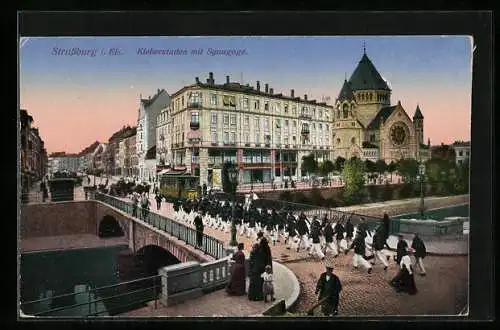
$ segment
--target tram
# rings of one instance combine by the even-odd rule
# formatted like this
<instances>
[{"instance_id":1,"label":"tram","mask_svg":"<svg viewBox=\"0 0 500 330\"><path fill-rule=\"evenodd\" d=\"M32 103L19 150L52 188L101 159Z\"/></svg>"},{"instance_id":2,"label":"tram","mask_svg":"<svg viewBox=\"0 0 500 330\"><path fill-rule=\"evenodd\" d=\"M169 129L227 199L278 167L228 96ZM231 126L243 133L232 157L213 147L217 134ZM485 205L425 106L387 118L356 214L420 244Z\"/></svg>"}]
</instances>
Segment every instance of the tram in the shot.
<instances>
[{"instance_id":1,"label":"tram","mask_svg":"<svg viewBox=\"0 0 500 330\"><path fill-rule=\"evenodd\" d=\"M196 176L188 174L171 174L165 173L159 177L159 186L160 194L165 197L175 198L179 198L194 199L198 197L198 189L200 180L199 176Z\"/></svg>"}]
</instances>

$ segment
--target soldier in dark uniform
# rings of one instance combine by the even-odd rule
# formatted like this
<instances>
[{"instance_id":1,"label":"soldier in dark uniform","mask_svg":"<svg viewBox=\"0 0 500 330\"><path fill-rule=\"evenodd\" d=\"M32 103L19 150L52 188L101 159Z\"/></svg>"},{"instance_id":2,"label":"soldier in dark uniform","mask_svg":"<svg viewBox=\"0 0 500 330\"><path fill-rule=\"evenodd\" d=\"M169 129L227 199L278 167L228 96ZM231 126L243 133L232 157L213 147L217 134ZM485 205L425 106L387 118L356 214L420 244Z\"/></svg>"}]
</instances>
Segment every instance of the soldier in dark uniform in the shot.
<instances>
[{"instance_id":1,"label":"soldier in dark uniform","mask_svg":"<svg viewBox=\"0 0 500 330\"><path fill-rule=\"evenodd\" d=\"M334 227L334 233L336 242L337 250L340 252L345 252L347 255L347 248L345 249L344 250L341 246L341 242L343 238L344 240L344 233L346 232L344 226L342 222L344 218L340 218L342 219L339 219Z\"/></svg>"},{"instance_id":2,"label":"soldier in dark uniform","mask_svg":"<svg viewBox=\"0 0 500 330\"><path fill-rule=\"evenodd\" d=\"M334 252L333 253L334 257L337 257L338 253L338 251L335 243L334 242L334 230L331 223L327 222L324 227L323 230L324 235L325 239L325 244L324 253L325 255L330 251Z\"/></svg>"},{"instance_id":3,"label":"soldier in dark uniform","mask_svg":"<svg viewBox=\"0 0 500 330\"><path fill-rule=\"evenodd\" d=\"M320 240L321 230L321 224L317 218L316 216L312 221L311 226L311 233L310 235L312 239L312 246L310 251L309 254L319 259L324 260L325 256L321 250Z\"/></svg>"},{"instance_id":4,"label":"soldier in dark uniform","mask_svg":"<svg viewBox=\"0 0 500 330\"><path fill-rule=\"evenodd\" d=\"M354 226L351 221L351 218L349 218L346 223L345 226L346 238L348 245L352 244L352 242L354 234Z\"/></svg>"},{"instance_id":5,"label":"soldier in dark uniform","mask_svg":"<svg viewBox=\"0 0 500 330\"><path fill-rule=\"evenodd\" d=\"M368 234L369 235L367 223L366 223L364 218L360 218L360 222L357 228L357 232L364 238L366 238Z\"/></svg>"},{"instance_id":6,"label":"soldier in dark uniform","mask_svg":"<svg viewBox=\"0 0 500 330\"><path fill-rule=\"evenodd\" d=\"M279 212L278 216L277 221L278 219L277 225L278 233L277 238L277 242L281 242L280 238L283 238L284 242L286 239L284 232L286 223L287 213L285 209L283 209Z\"/></svg>"},{"instance_id":7,"label":"soldier in dark uniform","mask_svg":"<svg viewBox=\"0 0 500 330\"><path fill-rule=\"evenodd\" d=\"M306 250L308 247L308 239L307 235L309 234L309 229L307 225L307 218L304 213L301 213L298 220L297 225L297 229L299 236L299 242L297 247L297 251L298 253L300 248L303 243L304 243Z\"/></svg>"},{"instance_id":8,"label":"soldier in dark uniform","mask_svg":"<svg viewBox=\"0 0 500 330\"><path fill-rule=\"evenodd\" d=\"M357 233L356 237L351 245L349 249L354 249L353 263L353 267L357 269L360 262L367 270L369 275L372 271L372 267L370 263L365 259L366 248L365 239L362 235L358 234Z\"/></svg>"},{"instance_id":9,"label":"soldier in dark uniform","mask_svg":"<svg viewBox=\"0 0 500 330\"><path fill-rule=\"evenodd\" d=\"M398 241L396 251L396 256L394 257L397 264L399 265L401 261L401 258L405 255L407 255L408 245L402 234L398 235L399 240Z\"/></svg>"},{"instance_id":10,"label":"soldier in dark uniform","mask_svg":"<svg viewBox=\"0 0 500 330\"><path fill-rule=\"evenodd\" d=\"M287 228L288 238L287 236L288 244L287 249L295 248L294 247L295 243L296 245L295 239L297 235L297 229L296 220L293 214L290 212L288 216L287 223Z\"/></svg>"}]
</instances>

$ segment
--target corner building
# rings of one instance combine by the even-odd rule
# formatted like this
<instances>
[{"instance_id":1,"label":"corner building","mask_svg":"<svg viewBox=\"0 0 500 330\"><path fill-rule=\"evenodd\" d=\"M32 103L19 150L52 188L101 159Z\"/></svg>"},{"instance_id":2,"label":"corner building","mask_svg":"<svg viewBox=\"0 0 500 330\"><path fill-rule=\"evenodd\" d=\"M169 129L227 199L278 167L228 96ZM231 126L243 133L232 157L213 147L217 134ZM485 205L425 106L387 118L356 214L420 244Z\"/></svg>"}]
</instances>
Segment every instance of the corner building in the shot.
<instances>
[{"instance_id":1,"label":"corner building","mask_svg":"<svg viewBox=\"0 0 500 330\"><path fill-rule=\"evenodd\" d=\"M418 105L412 118L410 118L399 100L396 105L391 105L391 90L365 52L349 80L345 80L341 90L335 102L333 148L335 157L342 157L347 159L355 156L359 158L374 161L382 159L387 163L404 158L411 158L424 161L430 157L430 140L426 146L424 142L424 118Z\"/></svg>"},{"instance_id":2,"label":"corner building","mask_svg":"<svg viewBox=\"0 0 500 330\"><path fill-rule=\"evenodd\" d=\"M194 84L184 87L172 95L171 108L170 135L172 164L177 168L184 165L187 171L200 176L200 182L209 185L221 185L221 169L224 162L230 161L236 163L240 171L239 182L245 184L278 181L288 178L296 179L301 177L301 161L303 156L313 153L318 161L333 160L331 147L332 137L333 106L307 99L307 94L302 98L295 96L294 90L290 90L290 95L276 94L266 83L262 89L258 80L255 87L232 82L228 75L224 84L216 84L213 73L209 73L208 79L203 84L197 76Z\"/></svg>"}]
</instances>

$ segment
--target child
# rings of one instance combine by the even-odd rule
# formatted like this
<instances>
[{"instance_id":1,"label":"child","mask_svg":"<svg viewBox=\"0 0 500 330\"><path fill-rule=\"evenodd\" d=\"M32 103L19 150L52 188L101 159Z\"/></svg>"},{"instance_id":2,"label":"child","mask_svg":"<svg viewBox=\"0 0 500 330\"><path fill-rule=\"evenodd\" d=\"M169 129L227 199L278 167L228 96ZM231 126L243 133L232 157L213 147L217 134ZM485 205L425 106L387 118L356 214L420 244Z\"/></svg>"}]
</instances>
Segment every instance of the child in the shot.
<instances>
[{"instance_id":1,"label":"child","mask_svg":"<svg viewBox=\"0 0 500 330\"><path fill-rule=\"evenodd\" d=\"M271 265L267 265L265 268L265 272L261 274L261 276L264 280L263 285L264 303L268 301L268 296L271 296L271 300L274 301L276 300L274 296L273 276L272 271Z\"/></svg>"}]
</instances>

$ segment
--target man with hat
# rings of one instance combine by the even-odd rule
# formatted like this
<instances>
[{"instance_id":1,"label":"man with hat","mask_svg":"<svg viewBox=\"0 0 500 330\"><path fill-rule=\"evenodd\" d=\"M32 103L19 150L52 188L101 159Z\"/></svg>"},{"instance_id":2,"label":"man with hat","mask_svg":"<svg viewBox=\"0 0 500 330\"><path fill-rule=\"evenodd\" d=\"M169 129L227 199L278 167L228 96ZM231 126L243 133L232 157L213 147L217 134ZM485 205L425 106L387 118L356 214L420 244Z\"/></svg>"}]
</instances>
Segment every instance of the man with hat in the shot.
<instances>
[{"instance_id":1,"label":"man with hat","mask_svg":"<svg viewBox=\"0 0 500 330\"><path fill-rule=\"evenodd\" d=\"M324 315L330 316L337 315L338 311L339 297L342 287L341 283L338 277L333 272L333 264L326 264L326 271L321 274L317 284L315 293L319 295L319 300L324 300L322 304L322 311Z\"/></svg>"},{"instance_id":2,"label":"man with hat","mask_svg":"<svg viewBox=\"0 0 500 330\"><path fill-rule=\"evenodd\" d=\"M395 260L397 264L400 264L402 257L407 254L408 245L402 234L399 234L398 237L399 239L397 244Z\"/></svg>"}]
</instances>

